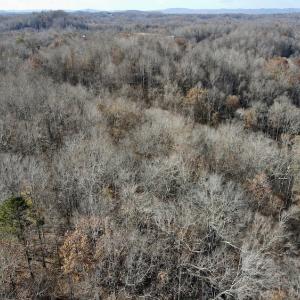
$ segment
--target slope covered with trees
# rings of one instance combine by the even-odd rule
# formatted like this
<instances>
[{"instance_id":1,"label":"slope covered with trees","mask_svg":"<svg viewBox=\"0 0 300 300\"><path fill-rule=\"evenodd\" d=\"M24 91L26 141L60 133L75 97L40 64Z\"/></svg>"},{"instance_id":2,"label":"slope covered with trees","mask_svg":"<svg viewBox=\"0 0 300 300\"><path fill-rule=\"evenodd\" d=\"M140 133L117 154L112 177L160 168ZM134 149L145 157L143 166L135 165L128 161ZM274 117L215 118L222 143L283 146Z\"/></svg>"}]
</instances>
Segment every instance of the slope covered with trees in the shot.
<instances>
[{"instance_id":1,"label":"slope covered with trees","mask_svg":"<svg viewBox=\"0 0 300 300\"><path fill-rule=\"evenodd\" d=\"M108 14L79 12L71 15L60 11L28 15L0 16L0 299L230 299L296 300L300 297L300 15L256 16L171 15L132 12Z\"/></svg>"}]
</instances>

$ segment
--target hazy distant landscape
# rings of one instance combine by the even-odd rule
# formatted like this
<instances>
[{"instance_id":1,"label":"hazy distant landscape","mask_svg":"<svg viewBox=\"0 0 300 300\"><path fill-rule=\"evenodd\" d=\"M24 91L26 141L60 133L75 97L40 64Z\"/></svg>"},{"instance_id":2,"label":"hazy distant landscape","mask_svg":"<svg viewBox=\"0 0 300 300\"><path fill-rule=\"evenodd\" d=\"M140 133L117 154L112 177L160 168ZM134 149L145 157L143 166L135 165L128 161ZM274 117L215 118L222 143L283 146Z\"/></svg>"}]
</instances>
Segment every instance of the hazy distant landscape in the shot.
<instances>
[{"instance_id":1,"label":"hazy distant landscape","mask_svg":"<svg viewBox=\"0 0 300 300\"><path fill-rule=\"evenodd\" d=\"M300 300L300 18L299 9L259 9L195 10L174 8L164 10L144 11L53 10L35 11L1 11L0 19L0 300L122 300L126 299L203 300Z\"/></svg>"},{"instance_id":2,"label":"hazy distant landscape","mask_svg":"<svg viewBox=\"0 0 300 300\"><path fill-rule=\"evenodd\" d=\"M253 15L276 14L289 14L300 13L300 9L294 8L279 9L275 8L271 9L263 9L265 8L259 9L199 9L177 8L170 8L166 9L153 11L148 11L149 12L154 12L166 14L224 14L244 14ZM0 10L0 14L16 14L20 13L24 14L33 12L32 10ZM83 9L82 12L97 13L101 12L100 10L92 9ZM70 9L69 13L76 13L76 11ZM36 10L35 12L40 12L40 10ZM114 10L110 12L115 12Z\"/></svg>"},{"instance_id":3,"label":"hazy distant landscape","mask_svg":"<svg viewBox=\"0 0 300 300\"><path fill-rule=\"evenodd\" d=\"M299 13L300 9L291 8L283 9L275 9L277 8L271 9L197 9L175 8L169 8L171 9L162 10L163 13L170 14L251 14L249 15L254 14L260 15L267 14L282 14Z\"/></svg>"}]
</instances>

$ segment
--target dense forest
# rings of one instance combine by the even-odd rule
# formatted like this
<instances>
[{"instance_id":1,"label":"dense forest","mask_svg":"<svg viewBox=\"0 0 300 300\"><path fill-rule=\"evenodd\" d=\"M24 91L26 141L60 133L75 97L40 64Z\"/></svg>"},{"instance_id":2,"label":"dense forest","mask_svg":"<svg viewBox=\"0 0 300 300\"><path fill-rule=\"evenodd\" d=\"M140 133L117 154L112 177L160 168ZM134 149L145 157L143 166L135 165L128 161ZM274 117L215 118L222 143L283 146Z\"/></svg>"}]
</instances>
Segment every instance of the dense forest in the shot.
<instances>
[{"instance_id":1,"label":"dense forest","mask_svg":"<svg viewBox=\"0 0 300 300\"><path fill-rule=\"evenodd\" d=\"M169 15L141 12L98 13L53 11L40 13L0 16L0 299L80 300L166 299L289 300L300 300L300 15Z\"/></svg>"}]
</instances>

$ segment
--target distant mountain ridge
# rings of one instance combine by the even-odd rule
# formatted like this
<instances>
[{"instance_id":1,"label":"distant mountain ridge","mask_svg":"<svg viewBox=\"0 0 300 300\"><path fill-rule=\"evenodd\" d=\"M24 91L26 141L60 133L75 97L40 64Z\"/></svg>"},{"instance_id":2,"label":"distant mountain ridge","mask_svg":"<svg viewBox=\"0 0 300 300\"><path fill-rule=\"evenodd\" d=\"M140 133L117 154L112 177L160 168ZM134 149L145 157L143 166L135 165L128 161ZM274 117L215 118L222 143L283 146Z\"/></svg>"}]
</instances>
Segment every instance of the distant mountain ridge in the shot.
<instances>
[{"instance_id":1,"label":"distant mountain ridge","mask_svg":"<svg viewBox=\"0 0 300 300\"><path fill-rule=\"evenodd\" d=\"M252 14L257 15L257 14L261 15L266 14L283 14L296 13L300 13L300 8L289 8L281 9L275 8L269 9L265 8L257 9L199 9L177 8L168 8L170 9L161 10L162 13L167 14Z\"/></svg>"},{"instance_id":2,"label":"distant mountain ridge","mask_svg":"<svg viewBox=\"0 0 300 300\"><path fill-rule=\"evenodd\" d=\"M214 14L238 14L259 15L282 14L287 14L300 13L300 8L286 8L282 9L276 8L247 9L200 9L178 8L168 8L161 10L151 10L147 11L139 10L123 10L107 11L92 9L70 10L65 10L66 12L71 13L105 13L151 13L174 14L205 14L205 15L209 14L213 15ZM52 11L47 9L43 10L38 9L34 10L0 10L0 15L28 14L29 13L38 13L44 11Z\"/></svg>"}]
</instances>

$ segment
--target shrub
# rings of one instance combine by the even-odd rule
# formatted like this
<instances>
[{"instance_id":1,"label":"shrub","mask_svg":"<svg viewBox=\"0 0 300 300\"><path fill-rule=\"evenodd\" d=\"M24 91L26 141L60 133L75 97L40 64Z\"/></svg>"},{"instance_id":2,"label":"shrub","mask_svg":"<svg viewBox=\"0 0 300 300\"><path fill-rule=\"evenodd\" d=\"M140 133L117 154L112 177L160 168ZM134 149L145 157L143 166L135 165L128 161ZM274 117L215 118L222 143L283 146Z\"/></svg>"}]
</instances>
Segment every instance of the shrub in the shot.
<instances>
[{"instance_id":1,"label":"shrub","mask_svg":"<svg viewBox=\"0 0 300 300\"><path fill-rule=\"evenodd\" d=\"M300 110L296 106L292 105L290 100L286 97L283 96L279 98L276 98L268 113L268 125L273 136L277 139L279 138L280 134L284 133L295 134L300 134L300 122L299 118Z\"/></svg>"},{"instance_id":2,"label":"shrub","mask_svg":"<svg viewBox=\"0 0 300 300\"><path fill-rule=\"evenodd\" d=\"M226 101L226 105L230 112L233 112L239 108L240 108L240 100L238 96L234 95L231 95L227 97Z\"/></svg>"},{"instance_id":3,"label":"shrub","mask_svg":"<svg viewBox=\"0 0 300 300\"><path fill-rule=\"evenodd\" d=\"M211 121L213 112L214 110L211 104L209 103L208 98L208 92L207 90L196 87L189 90L184 100L184 104L187 108L190 114L195 122L206 123Z\"/></svg>"},{"instance_id":4,"label":"shrub","mask_svg":"<svg viewBox=\"0 0 300 300\"><path fill-rule=\"evenodd\" d=\"M112 47L111 54L111 59L113 64L117 66L121 64L123 61L125 57L125 55L121 49L116 47L114 47L113 49Z\"/></svg>"},{"instance_id":5,"label":"shrub","mask_svg":"<svg viewBox=\"0 0 300 300\"><path fill-rule=\"evenodd\" d=\"M279 196L273 194L272 186L270 180L266 174L262 173L257 175L250 181L249 180L248 189L252 194L255 200L255 205L260 212L267 215L276 215L283 209L285 204L283 199Z\"/></svg>"},{"instance_id":6,"label":"shrub","mask_svg":"<svg viewBox=\"0 0 300 300\"><path fill-rule=\"evenodd\" d=\"M119 100L111 104L98 104L98 109L102 114L109 132L115 142L119 141L123 138L133 129L139 124L142 123L143 118L142 114L139 110L136 105L127 101L127 102L123 100Z\"/></svg>"}]
</instances>

